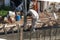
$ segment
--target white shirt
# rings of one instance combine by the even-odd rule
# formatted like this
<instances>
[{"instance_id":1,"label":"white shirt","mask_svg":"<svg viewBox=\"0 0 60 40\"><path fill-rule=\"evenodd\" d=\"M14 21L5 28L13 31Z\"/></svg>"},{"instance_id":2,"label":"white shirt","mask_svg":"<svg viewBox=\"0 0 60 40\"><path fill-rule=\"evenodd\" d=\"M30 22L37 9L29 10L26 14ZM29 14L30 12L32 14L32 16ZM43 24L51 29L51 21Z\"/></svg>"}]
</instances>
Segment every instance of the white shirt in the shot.
<instances>
[{"instance_id":1,"label":"white shirt","mask_svg":"<svg viewBox=\"0 0 60 40\"><path fill-rule=\"evenodd\" d=\"M15 12L9 11L9 16L11 16L15 15Z\"/></svg>"},{"instance_id":2,"label":"white shirt","mask_svg":"<svg viewBox=\"0 0 60 40\"><path fill-rule=\"evenodd\" d=\"M30 13L31 13L33 18L39 19L39 15L38 14L35 10L31 9L27 12Z\"/></svg>"}]
</instances>

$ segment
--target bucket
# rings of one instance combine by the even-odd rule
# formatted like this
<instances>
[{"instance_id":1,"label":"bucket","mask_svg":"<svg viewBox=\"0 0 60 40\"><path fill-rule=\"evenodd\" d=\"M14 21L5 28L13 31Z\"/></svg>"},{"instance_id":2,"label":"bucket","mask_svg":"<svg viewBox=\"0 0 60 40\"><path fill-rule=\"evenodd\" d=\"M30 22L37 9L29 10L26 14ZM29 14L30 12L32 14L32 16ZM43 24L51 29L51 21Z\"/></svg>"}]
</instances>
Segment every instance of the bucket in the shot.
<instances>
[{"instance_id":1,"label":"bucket","mask_svg":"<svg viewBox=\"0 0 60 40\"><path fill-rule=\"evenodd\" d=\"M18 15L16 17L16 21L20 21L21 17L22 16Z\"/></svg>"}]
</instances>

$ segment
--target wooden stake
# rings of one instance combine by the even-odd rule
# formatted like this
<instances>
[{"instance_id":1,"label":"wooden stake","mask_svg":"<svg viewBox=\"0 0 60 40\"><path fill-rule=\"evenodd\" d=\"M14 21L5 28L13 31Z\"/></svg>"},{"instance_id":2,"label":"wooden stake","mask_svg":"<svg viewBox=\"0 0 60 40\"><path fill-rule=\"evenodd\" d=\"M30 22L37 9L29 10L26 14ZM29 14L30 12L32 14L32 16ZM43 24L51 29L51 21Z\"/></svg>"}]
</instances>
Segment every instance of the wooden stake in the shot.
<instances>
[{"instance_id":1,"label":"wooden stake","mask_svg":"<svg viewBox=\"0 0 60 40\"><path fill-rule=\"evenodd\" d=\"M23 40L23 28L20 28L20 40Z\"/></svg>"}]
</instances>

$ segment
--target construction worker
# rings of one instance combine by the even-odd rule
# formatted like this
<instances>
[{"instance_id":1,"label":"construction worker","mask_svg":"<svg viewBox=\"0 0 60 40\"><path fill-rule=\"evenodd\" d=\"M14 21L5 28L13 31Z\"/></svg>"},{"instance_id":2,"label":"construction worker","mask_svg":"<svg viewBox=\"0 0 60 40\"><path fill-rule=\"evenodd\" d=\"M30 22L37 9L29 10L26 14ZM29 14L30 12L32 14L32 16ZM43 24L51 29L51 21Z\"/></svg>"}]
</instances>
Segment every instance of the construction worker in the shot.
<instances>
[{"instance_id":1,"label":"construction worker","mask_svg":"<svg viewBox=\"0 0 60 40\"><path fill-rule=\"evenodd\" d=\"M38 13L33 9L29 9L28 14L31 14L32 16L32 30L35 31L37 20L38 22L39 17Z\"/></svg>"},{"instance_id":2,"label":"construction worker","mask_svg":"<svg viewBox=\"0 0 60 40\"><path fill-rule=\"evenodd\" d=\"M15 12L11 11L9 11L7 17L4 17L4 21L8 22L9 23L14 23L15 21Z\"/></svg>"},{"instance_id":3,"label":"construction worker","mask_svg":"<svg viewBox=\"0 0 60 40\"><path fill-rule=\"evenodd\" d=\"M36 11L38 11L38 5L37 0L32 0L30 3L30 7L28 8L31 8L35 10Z\"/></svg>"}]
</instances>

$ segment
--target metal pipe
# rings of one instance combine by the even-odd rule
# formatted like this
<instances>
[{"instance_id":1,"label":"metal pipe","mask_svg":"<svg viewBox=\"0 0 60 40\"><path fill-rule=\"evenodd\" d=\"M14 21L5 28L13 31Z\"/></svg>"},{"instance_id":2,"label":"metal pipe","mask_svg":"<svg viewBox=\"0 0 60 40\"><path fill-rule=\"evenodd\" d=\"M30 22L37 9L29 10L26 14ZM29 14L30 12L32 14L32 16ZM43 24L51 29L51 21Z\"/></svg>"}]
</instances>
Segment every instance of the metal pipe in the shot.
<instances>
[{"instance_id":1,"label":"metal pipe","mask_svg":"<svg viewBox=\"0 0 60 40\"><path fill-rule=\"evenodd\" d=\"M23 23L24 27L25 27L27 23L27 3L26 5L27 1L28 0L23 0L23 5L24 3L23 7L24 5L23 9L24 15L24 25Z\"/></svg>"}]
</instances>

